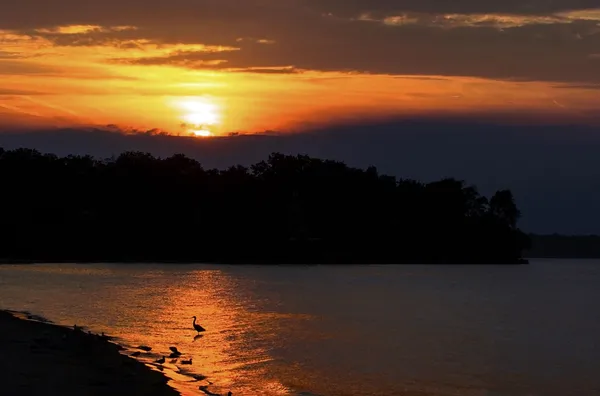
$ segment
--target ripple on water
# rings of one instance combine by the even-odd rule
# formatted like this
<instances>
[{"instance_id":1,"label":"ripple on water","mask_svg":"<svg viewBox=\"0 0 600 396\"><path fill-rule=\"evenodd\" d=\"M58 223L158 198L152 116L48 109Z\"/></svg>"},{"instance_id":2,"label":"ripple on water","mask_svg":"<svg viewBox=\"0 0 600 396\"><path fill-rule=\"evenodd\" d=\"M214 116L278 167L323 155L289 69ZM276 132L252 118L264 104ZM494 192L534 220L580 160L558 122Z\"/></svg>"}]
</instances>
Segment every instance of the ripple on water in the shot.
<instances>
[{"instance_id":1,"label":"ripple on water","mask_svg":"<svg viewBox=\"0 0 600 396\"><path fill-rule=\"evenodd\" d=\"M131 348L143 344L153 347L151 354L138 356L140 360L174 379L170 382L184 394L197 395L200 384L210 386L211 392L263 396L301 395L306 396L350 394L354 396L395 395L527 395L562 396L569 394L600 396L599 342L600 324L596 301L600 301L600 262L539 262L528 266L418 266L288 267L177 265L58 265L0 266L0 307L26 311L68 326L76 324L117 337L116 341ZM177 346L187 358L192 357L194 364L184 369L168 361L160 367L153 363L159 356L169 356L171 344ZM193 315L207 331L201 338L191 327Z\"/></svg>"}]
</instances>

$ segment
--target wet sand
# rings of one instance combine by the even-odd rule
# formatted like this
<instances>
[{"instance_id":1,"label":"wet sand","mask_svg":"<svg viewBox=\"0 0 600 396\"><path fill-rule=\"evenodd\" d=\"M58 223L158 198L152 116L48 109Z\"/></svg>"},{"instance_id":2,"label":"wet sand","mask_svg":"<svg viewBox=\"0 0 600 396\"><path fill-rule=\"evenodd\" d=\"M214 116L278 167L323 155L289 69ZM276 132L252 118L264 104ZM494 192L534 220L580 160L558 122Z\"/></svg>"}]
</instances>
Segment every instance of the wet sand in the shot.
<instances>
[{"instance_id":1,"label":"wet sand","mask_svg":"<svg viewBox=\"0 0 600 396\"><path fill-rule=\"evenodd\" d=\"M5 311L0 311L0 394L4 396L55 395L72 396L91 396L112 394L116 395L173 396L180 394L166 384L168 379L159 372L153 371L142 363L119 353L120 347L99 336L56 325L30 320L22 320Z\"/></svg>"}]
</instances>

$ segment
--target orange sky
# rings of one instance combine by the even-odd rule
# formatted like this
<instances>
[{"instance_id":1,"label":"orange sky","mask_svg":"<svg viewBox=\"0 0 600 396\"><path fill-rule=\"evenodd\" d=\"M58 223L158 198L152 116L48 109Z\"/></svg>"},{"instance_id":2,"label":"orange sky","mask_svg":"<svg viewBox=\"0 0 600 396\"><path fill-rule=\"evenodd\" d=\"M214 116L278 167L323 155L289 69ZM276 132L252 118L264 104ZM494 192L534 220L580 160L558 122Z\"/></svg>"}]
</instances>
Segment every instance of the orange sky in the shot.
<instances>
[{"instance_id":1,"label":"orange sky","mask_svg":"<svg viewBox=\"0 0 600 396\"><path fill-rule=\"evenodd\" d=\"M580 82L576 66L571 65L570 75L547 76L543 64L538 65L539 75L526 76L527 64L520 69L524 75L513 78L501 77L491 61L480 66L481 73L469 73L457 63L436 74L394 72L378 65L385 63L411 62L413 58L428 58L420 52L401 53L389 58L359 60L373 64L373 70L344 71L331 67L302 67L290 58L290 63L265 63L262 48L275 47L279 41L274 39L252 39L255 50L243 52L245 39L239 38L229 44L205 44L203 40L160 40L147 36L149 31L133 24L91 25L83 23L90 17L72 18L82 24L62 24L40 23L38 27L10 27L0 19L0 121L42 125L101 125L114 124L125 129L160 129L175 133L223 134L232 131L297 130L306 125L353 117L455 115L475 118L480 114L529 118L580 123L597 123L600 104L599 80L593 80L587 72L590 61L600 67L600 60L595 53L588 53ZM588 10L560 14L529 16L474 14L448 14L444 20L460 25L460 30L481 22L496 24L485 29L504 30L535 26L575 26L571 20L580 21L587 28L600 23L600 11ZM397 29L403 24L429 23L422 14L380 17L362 12L359 23L388 25L383 29ZM237 67L224 68L223 64L237 65L226 57L239 55L246 63ZM506 50L500 43L490 42L499 51ZM522 56L523 49L516 47L513 56ZM597 32L591 35L600 44ZM427 65L424 70L436 71Z\"/></svg>"}]
</instances>

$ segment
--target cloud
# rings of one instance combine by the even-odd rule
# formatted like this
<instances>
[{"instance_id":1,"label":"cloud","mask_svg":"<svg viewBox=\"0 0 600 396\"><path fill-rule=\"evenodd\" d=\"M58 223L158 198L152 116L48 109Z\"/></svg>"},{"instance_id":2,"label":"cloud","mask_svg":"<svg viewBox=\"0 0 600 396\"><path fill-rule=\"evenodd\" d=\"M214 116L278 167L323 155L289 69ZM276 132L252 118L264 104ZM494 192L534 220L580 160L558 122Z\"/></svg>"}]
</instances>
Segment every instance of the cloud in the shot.
<instances>
[{"instance_id":1,"label":"cloud","mask_svg":"<svg viewBox=\"0 0 600 396\"><path fill-rule=\"evenodd\" d=\"M571 24L576 23L593 28L598 26L595 22L600 22L600 8L596 9L566 11L550 14L513 14L491 13L454 13L448 14L411 12L407 13L375 16L370 13L363 13L353 20L369 22L377 22L389 26L403 27L410 25L418 25L433 28L483 28L506 29L523 27L529 25L538 25ZM600 30L592 29L594 33L600 32Z\"/></svg>"},{"instance_id":2,"label":"cloud","mask_svg":"<svg viewBox=\"0 0 600 396\"><path fill-rule=\"evenodd\" d=\"M83 4L75 0L60 0L57 6L41 0L21 0L10 4L0 16L0 29L20 37L29 36L29 50L2 49L6 52L23 55L76 54L67 47L80 47L75 56L102 62L117 60L123 64L223 70L276 70L291 66L297 70L330 71L351 71L380 74L467 76L502 79L565 81L585 83L600 81L596 63L588 55L596 53L600 41L597 0L516 1L466 0L461 1L423 0L298 0L291 1L261 0L174 0L167 2L155 0L110 0ZM152 13L138 12L151 7Z\"/></svg>"},{"instance_id":3,"label":"cloud","mask_svg":"<svg viewBox=\"0 0 600 396\"><path fill-rule=\"evenodd\" d=\"M596 0L556 0L552 1L540 0L531 0L526 2L519 0L492 1L488 0L465 0L457 1L435 0L313 0L308 0L308 4L325 12L337 15L350 17L367 13L378 15L392 15L404 12L434 14L502 14L525 15L549 15L577 10L595 9L599 6Z\"/></svg>"},{"instance_id":4,"label":"cloud","mask_svg":"<svg viewBox=\"0 0 600 396\"><path fill-rule=\"evenodd\" d=\"M252 67L236 69L226 69L226 71L231 72L245 73L268 74L299 74L305 72L292 66L282 66L280 67L274 67L256 68Z\"/></svg>"},{"instance_id":5,"label":"cloud","mask_svg":"<svg viewBox=\"0 0 600 396\"><path fill-rule=\"evenodd\" d=\"M556 16L495 14L446 14L442 15L422 14L407 14L388 16L378 19L368 14L362 14L356 19L360 21L373 22L378 22L388 26L395 26L400 27L410 25L417 25L435 28L487 28L502 29L522 27L528 25L541 25L564 24L573 23L572 19L564 18Z\"/></svg>"},{"instance_id":6,"label":"cloud","mask_svg":"<svg viewBox=\"0 0 600 396\"><path fill-rule=\"evenodd\" d=\"M586 9L580 8L571 8L568 10L557 13L555 15L571 20L581 20L596 21L600 21L600 8L596 2L593 9L592 7Z\"/></svg>"},{"instance_id":7,"label":"cloud","mask_svg":"<svg viewBox=\"0 0 600 396\"><path fill-rule=\"evenodd\" d=\"M246 38L239 38L235 40L238 42L251 42L260 44L271 45L276 43L276 41L274 40L266 39Z\"/></svg>"},{"instance_id":8,"label":"cloud","mask_svg":"<svg viewBox=\"0 0 600 396\"><path fill-rule=\"evenodd\" d=\"M52 31L48 32L44 29L31 31L0 30L0 43L13 54L22 54L30 56L44 56L61 55L60 50L67 51L78 51L82 53L101 50L97 57L109 59L111 55L117 54L130 58L153 55L158 56L183 56L187 53L203 52L210 53L236 50L239 48L214 45L207 45L200 43L186 43L166 44L160 41L141 37L125 38L116 37L110 34L114 32L124 32L135 29L127 27L110 27L104 28L96 26L68 26L57 28L58 32ZM78 49L69 47L88 47Z\"/></svg>"},{"instance_id":9,"label":"cloud","mask_svg":"<svg viewBox=\"0 0 600 396\"><path fill-rule=\"evenodd\" d=\"M133 26L112 26L106 27L95 25L69 25L67 26L58 26L50 28L35 29L35 32L41 34L52 35L56 34L61 35L76 35L80 34L101 33L109 33L126 31L131 30L137 30L137 28Z\"/></svg>"}]
</instances>

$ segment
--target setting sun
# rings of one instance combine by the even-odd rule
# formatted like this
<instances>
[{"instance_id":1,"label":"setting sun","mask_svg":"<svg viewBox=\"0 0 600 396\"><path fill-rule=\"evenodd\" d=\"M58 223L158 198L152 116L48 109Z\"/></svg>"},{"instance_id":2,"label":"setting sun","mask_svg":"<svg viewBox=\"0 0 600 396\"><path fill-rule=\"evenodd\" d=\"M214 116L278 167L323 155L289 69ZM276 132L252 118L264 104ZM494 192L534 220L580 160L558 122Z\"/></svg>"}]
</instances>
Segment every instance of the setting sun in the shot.
<instances>
[{"instance_id":1,"label":"setting sun","mask_svg":"<svg viewBox=\"0 0 600 396\"><path fill-rule=\"evenodd\" d=\"M207 137L213 135L211 128L219 124L221 120L220 109L215 103L206 98L195 98L176 102L176 107L183 113L181 116L183 122L182 126L186 129L186 132L194 136Z\"/></svg>"},{"instance_id":2,"label":"setting sun","mask_svg":"<svg viewBox=\"0 0 600 396\"><path fill-rule=\"evenodd\" d=\"M201 137L207 137L212 136L212 132L208 130L204 129L200 130L192 130L190 131L193 135Z\"/></svg>"}]
</instances>

